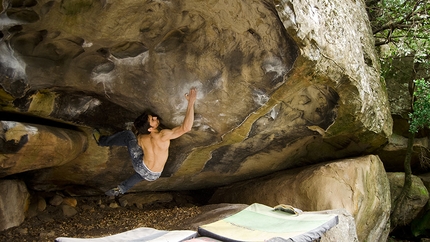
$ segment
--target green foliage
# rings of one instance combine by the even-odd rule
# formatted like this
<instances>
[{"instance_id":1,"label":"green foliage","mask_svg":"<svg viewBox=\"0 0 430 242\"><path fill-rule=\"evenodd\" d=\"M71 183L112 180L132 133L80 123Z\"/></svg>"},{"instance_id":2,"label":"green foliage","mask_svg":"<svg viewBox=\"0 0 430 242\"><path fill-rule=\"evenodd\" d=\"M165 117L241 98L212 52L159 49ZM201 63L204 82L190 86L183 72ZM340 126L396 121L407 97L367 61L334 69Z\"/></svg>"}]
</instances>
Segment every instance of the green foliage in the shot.
<instances>
[{"instance_id":1,"label":"green foliage","mask_svg":"<svg viewBox=\"0 0 430 242\"><path fill-rule=\"evenodd\" d=\"M412 221L411 226L411 231L414 236L417 237L421 235L422 236L426 236L426 237L430 236L430 210L427 210L424 215L422 215Z\"/></svg>"},{"instance_id":2,"label":"green foliage","mask_svg":"<svg viewBox=\"0 0 430 242\"><path fill-rule=\"evenodd\" d=\"M367 9L375 40L375 45L381 47L381 55L382 79L409 81L414 80L415 87L413 95L413 109L409 116L410 120L410 131L414 134L421 128L430 126L430 87L429 83L430 77L430 0L366 0Z\"/></svg>"},{"instance_id":3,"label":"green foliage","mask_svg":"<svg viewBox=\"0 0 430 242\"><path fill-rule=\"evenodd\" d=\"M430 75L430 6L430 1L426 0L366 0L367 9L373 32L375 39L375 45L381 47L382 76L385 77L386 73L393 72L389 69L394 68L391 64L394 59L399 59L407 57L413 58L414 68L419 78L423 77L428 79Z\"/></svg>"},{"instance_id":4,"label":"green foliage","mask_svg":"<svg viewBox=\"0 0 430 242\"><path fill-rule=\"evenodd\" d=\"M409 113L410 122L409 120L410 126L409 131L412 133L417 133L420 128L430 127L430 82L426 81L423 79L419 79L414 81L415 85L414 97L413 108L413 112Z\"/></svg>"},{"instance_id":5,"label":"green foliage","mask_svg":"<svg viewBox=\"0 0 430 242\"><path fill-rule=\"evenodd\" d=\"M430 76L430 0L365 0L372 29L375 39L375 45L380 48L381 71L382 79L404 83L409 83L409 92L413 99L412 109L409 115L410 133L409 132L408 144L404 163L405 179L401 194L394 200L390 221L392 228L394 228L402 223L401 209L405 204L408 199L408 194L411 194L412 178L411 159L415 135L421 128L430 126L430 86L429 82Z\"/></svg>"}]
</instances>

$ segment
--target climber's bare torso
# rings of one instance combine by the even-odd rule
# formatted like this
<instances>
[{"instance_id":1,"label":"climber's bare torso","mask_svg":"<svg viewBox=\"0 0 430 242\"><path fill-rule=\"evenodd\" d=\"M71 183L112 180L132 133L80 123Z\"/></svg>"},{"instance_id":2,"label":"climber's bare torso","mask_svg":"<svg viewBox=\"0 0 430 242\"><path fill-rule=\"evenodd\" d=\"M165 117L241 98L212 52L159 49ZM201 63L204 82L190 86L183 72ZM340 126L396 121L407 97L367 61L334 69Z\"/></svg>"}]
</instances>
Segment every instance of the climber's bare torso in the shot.
<instances>
[{"instance_id":1,"label":"climber's bare torso","mask_svg":"<svg viewBox=\"0 0 430 242\"><path fill-rule=\"evenodd\" d=\"M179 126L172 129L166 129L158 130L160 123L159 119L155 116L148 115L148 121L151 127L147 130L151 133L149 134L142 134L138 136L138 144L142 147L144 155L143 161L147 167L149 169L154 172L161 172L163 169L168 157L169 153L170 140L175 139L181 136L187 132L191 130L193 124L194 118L194 102L195 102L197 93L195 88L191 88L188 94L184 95L188 101L188 105L186 114L183 123Z\"/></svg>"},{"instance_id":2,"label":"climber's bare torso","mask_svg":"<svg viewBox=\"0 0 430 242\"><path fill-rule=\"evenodd\" d=\"M163 169L168 157L169 151L168 151L170 144L170 140L162 140L160 132L154 133L156 132L151 132L151 134L139 135L138 140L139 145L142 147L144 155L143 161L148 168L152 171L157 172L161 172Z\"/></svg>"}]
</instances>

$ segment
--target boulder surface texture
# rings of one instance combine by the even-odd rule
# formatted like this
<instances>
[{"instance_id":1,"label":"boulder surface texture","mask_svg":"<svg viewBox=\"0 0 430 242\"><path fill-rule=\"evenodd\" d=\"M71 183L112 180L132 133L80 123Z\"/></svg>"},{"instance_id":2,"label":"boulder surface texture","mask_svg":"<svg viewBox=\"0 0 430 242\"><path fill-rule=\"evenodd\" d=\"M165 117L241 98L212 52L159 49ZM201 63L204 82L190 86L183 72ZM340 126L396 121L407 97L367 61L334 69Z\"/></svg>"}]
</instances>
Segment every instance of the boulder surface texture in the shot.
<instances>
[{"instance_id":1,"label":"boulder surface texture","mask_svg":"<svg viewBox=\"0 0 430 242\"><path fill-rule=\"evenodd\" d=\"M338 209L344 209L354 217L359 241L385 241L390 231L389 221L391 204L390 197L390 184L382 163L377 156L370 155L362 157L342 160L279 172L259 179L255 179L220 188L215 193L209 202L214 203L242 203L247 204L256 202L272 206L280 204L288 204L305 211L314 211Z\"/></svg>"},{"instance_id":2,"label":"boulder surface texture","mask_svg":"<svg viewBox=\"0 0 430 242\"><path fill-rule=\"evenodd\" d=\"M159 114L167 128L182 124L187 104L184 94L192 87L197 87L196 117L192 131L172 142L168 161L161 178L154 182L140 182L134 191L186 190L214 187L273 173L277 171L347 157L371 153L384 144L391 133L392 122L384 86L379 77L379 66L372 35L363 1L320 0L298 1L239 0L223 1L208 0L156 1L41 0L37 1L9 1L1 6L0 76L1 140L0 178L26 171L23 178L31 188L41 190L73 189L79 185L81 193L86 186L88 193L105 191L130 176L133 171L126 149L122 147L98 147L91 135L91 129L98 128L107 135L129 128L134 119L147 108ZM50 144L57 147L53 156ZM38 153L33 151L39 143Z\"/></svg>"},{"instance_id":3,"label":"boulder surface texture","mask_svg":"<svg viewBox=\"0 0 430 242\"><path fill-rule=\"evenodd\" d=\"M398 219L398 224L391 224L392 228L394 228L397 226L401 226L406 224L410 224L425 207L429 199L429 194L427 189L423 182L419 177L412 175L412 184L410 189L410 193L406 198L404 203L401 209L394 214ZM402 190L405 178L405 174L400 172L392 173L387 173L390 185L391 197L392 205L399 196Z\"/></svg>"},{"instance_id":4,"label":"boulder surface texture","mask_svg":"<svg viewBox=\"0 0 430 242\"><path fill-rule=\"evenodd\" d=\"M0 199L0 214L1 218L0 223L0 231L16 226L20 225L24 221L25 217L25 212L29 206L30 200L30 195L23 181L15 180L0 180L0 190L1 194Z\"/></svg>"}]
</instances>

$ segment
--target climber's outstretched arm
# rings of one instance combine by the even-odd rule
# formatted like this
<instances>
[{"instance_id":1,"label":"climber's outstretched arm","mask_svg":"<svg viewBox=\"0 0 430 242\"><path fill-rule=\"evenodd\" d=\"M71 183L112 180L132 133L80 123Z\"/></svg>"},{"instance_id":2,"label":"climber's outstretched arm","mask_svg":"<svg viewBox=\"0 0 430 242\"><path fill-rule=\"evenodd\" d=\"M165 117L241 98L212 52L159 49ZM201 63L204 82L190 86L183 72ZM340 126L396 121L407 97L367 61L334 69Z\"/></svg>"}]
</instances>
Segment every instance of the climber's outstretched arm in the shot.
<instances>
[{"instance_id":1,"label":"climber's outstretched arm","mask_svg":"<svg viewBox=\"0 0 430 242\"><path fill-rule=\"evenodd\" d=\"M190 131L192 128L194 121L194 104L196 100L197 92L196 88L194 87L190 89L189 93L185 94L185 98L186 98L188 102L186 114L182 124L170 130L171 129L165 129L161 130L161 139L164 141L175 139Z\"/></svg>"}]
</instances>

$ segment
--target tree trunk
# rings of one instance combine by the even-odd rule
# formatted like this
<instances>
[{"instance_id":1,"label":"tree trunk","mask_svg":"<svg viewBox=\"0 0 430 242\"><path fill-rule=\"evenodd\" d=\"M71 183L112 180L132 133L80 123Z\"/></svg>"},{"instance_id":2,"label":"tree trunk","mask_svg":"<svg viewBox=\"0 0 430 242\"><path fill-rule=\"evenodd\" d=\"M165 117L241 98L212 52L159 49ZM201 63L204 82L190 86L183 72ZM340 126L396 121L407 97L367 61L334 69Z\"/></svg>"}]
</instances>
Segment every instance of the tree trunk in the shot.
<instances>
[{"instance_id":1,"label":"tree trunk","mask_svg":"<svg viewBox=\"0 0 430 242\"><path fill-rule=\"evenodd\" d=\"M395 200L393 206L394 207L391 213L390 219L391 221L391 229L395 228L398 225L402 222L401 209L407 201L407 198L410 193L412 184L412 179L411 158L413 150L413 146L415 135L415 133L409 132L409 134L406 154L404 164L404 173L405 171L404 184L400 194Z\"/></svg>"}]
</instances>

